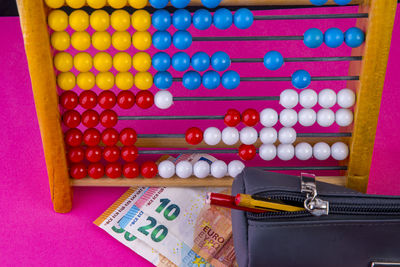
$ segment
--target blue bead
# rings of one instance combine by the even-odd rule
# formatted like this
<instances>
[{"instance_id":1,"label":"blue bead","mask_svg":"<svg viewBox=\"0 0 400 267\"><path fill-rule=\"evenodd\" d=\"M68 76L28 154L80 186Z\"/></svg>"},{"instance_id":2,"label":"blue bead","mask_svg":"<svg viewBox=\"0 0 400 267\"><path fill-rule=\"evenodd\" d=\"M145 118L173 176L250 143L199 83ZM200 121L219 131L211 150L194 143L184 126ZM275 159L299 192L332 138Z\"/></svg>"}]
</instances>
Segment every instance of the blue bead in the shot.
<instances>
[{"instance_id":1,"label":"blue bead","mask_svg":"<svg viewBox=\"0 0 400 267\"><path fill-rule=\"evenodd\" d=\"M325 32L324 37L325 44L329 47L334 48L336 48L343 44L344 40L344 35L342 31L340 29L336 28L330 28Z\"/></svg>"},{"instance_id":2,"label":"blue bead","mask_svg":"<svg viewBox=\"0 0 400 267\"><path fill-rule=\"evenodd\" d=\"M360 46L365 40L365 36L364 32L360 29L356 27L351 27L353 28L349 28L345 33L345 43L350 47L355 48Z\"/></svg>"},{"instance_id":3,"label":"blue bead","mask_svg":"<svg viewBox=\"0 0 400 267\"><path fill-rule=\"evenodd\" d=\"M217 51L219 52L214 53L211 58L211 64L213 69L217 71L224 71L230 66L231 62L229 55L226 53L221 51Z\"/></svg>"},{"instance_id":4,"label":"blue bead","mask_svg":"<svg viewBox=\"0 0 400 267\"><path fill-rule=\"evenodd\" d=\"M328 0L310 0L310 1L313 5L320 6L324 5Z\"/></svg>"},{"instance_id":5,"label":"blue bead","mask_svg":"<svg viewBox=\"0 0 400 267\"><path fill-rule=\"evenodd\" d=\"M334 0L335 3L339 5L345 5L349 4L352 0Z\"/></svg>"},{"instance_id":6,"label":"blue bead","mask_svg":"<svg viewBox=\"0 0 400 267\"><path fill-rule=\"evenodd\" d=\"M190 0L171 0L172 7L173 5L176 8L185 8L190 2Z\"/></svg>"},{"instance_id":7,"label":"blue bead","mask_svg":"<svg viewBox=\"0 0 400 267\"><path fill-rule=\"evenodd\" d=\"M234 17L234 23L237 28L242 29L248 29L253 23L254 19L253 14L249 9L245 8L241 8L235 12Z\"/></svg>"},{"instance_id":8,"label":"blue bead","mask_svg":"<svg viewBox=\"0 0 400 267\"><path fill-rule=\"evenodd\" d=\"M191 63L194 70L201 72L206 70L209 68L210 64L210 58L207 53L203 52L197 52L192 56L191 61Z\"/></svg>"},{"instance_id":9,"label":"blue bead","mask_svg":"<svg viewBox=\"0 0 400 267\"><path fill-rule=\"evenodd\" d=\"M175 28L179 30L185 30L190 27L191 23L191 16L190 12L184 9L179 9L175 11L172 18L172 22Z\"/></svg>"},{"instance_id":10,"label":"blue bead","mask_svg":"<svg viewBox=\"0 0 400 267\"><path fill-rule=\"evenodd\" d=\"M272 70L277 70L283 65L284 61L284 59L280 52L275 51L271 51L267 53L266 54L264 57L264 64L267 69Z\"/></svg>"},{"instance_id":11,"label":"blue bead","mask_svg":"<svg viewBox=\"0 0 400 267\"><path fill-rule=\"evenodd\" d=\"M324 36L321 30L320 30L316 28L310 28L304 33L304 37L303 41L306 46L310 48L316 48L322 45L322 44L324 40Z\"/></svg>"},{"instance_id":12,"label":"blue bead","mask_svg":"<svg viewBox=\"0 0 400 267\"><path fill-rule=\"evenodd\" d=\"M178 30L180 31L175 32L173 36L173 43L174 45L177 49L184 50L190 47L192 43L192 37L190 33L186 31Z\"/></svg>"},{"instance_id":13,"label":"blue bead","mask_svg":"<svg viewBox=\"0 0 400 267\"><path fill-rule=\"evenodd\" d=\"M167 89L171 87L172 85L173 79L172 75L168 72L164 71L160 71L162 72L157 72L154 76L154 83L157 88L162 89Z\"/></svg>"},{"instance_id":14,"label":"blue bead","mask_svg":"<svg viewBox=\"0 0 400 267\"><path fill-rule=\"evenodd\" d=\"M165 31L157 31L153 34L152 38L152 42L155 48L159 49L160 50L164 50L170 47L171 43L171 36L169 32Z\"/></svg>"},{"instance_id":15,"label":"blue bead","mask_svg":"<svg viewBox=\"0 0 400 267\"><path fill-rule=\"evenodd\" d=\"M210 8L215 8L220 4L221 0L201 0L202 3L205 7Z\"/></svg>"},{"instance_id":16,"label":"blue bead","mask_svg":"<svg viewBox=\"0 0 400 267\"><path fill-rule=\"evenodd\" d=\"M239 74L235 71L231 70L227 71L222 75L222 85L227 89L234 89L238 87L240 83L240 78Z\"/></svg>"},{"instance_id":17,"label":"blue bead","mask_svg":"<svg viewBox=\"0 0 400 267\"><path fill-rule=\"evenodd\" d=\"M303 70L297 70L299 71L295 71L292 76L292 84L295 88L300 89L304 89L304 88L308 87L311 81L311 77L309 73L307 71Z\"/></svg>"},{"instance_id":18,"label":"blue bead","mask_svg":"<svg viewBox=\"0 0 400 267\"><path fill-rule=\"evenodd\" d=\"M170 27L171 23L171 17L170 13L166 10L162 9L155 11L152 16L152 24L157 30L164 31L168 29Z\"/></svg>"},{"instance_id":19,"label":"blue bead","mask_svg":"<svg viewBox=\"0 0 400 267\"><path fill-rule=\"evenodd\" d=\"M186 71L190 66L190 57L187 53L183 52L176 52L172 57L171 64L172 62L172 67L177 71Z\"/></svg>"},{"instance_id":20,"label":"blue bead","mask_svg":"<svg viewBox=\"0 0 400 267\"><path fill-rule=\"evenodd\" d=\"M200 10L196 10L193 15L193 24L195 28L201 30L205 30L209 28L211 26L212 22L212 16L210 12L204 9L198 9Z\"/></svg>"},{"instance_id":21,"label":"blue bead","mask_svg":"<svg viewBox=\"0 0 400 267\"><path fill-rule=\"evenodd\" d=\"M152 59L152 66L158 71L165 71L169 68L171 64L171 60L169 55L167 53L163 52L159 52L155 54Z\"/></svg>"},{"instance_id":22,"label":"blue bead","mask_svg":"<svg viewBox=\"0 0 400 267\"><path fill-rule=\"evenodd\" d=\"M219 74L215 71L209 70L211 71L208 71L203 74L202 81L203 86L208 89L215 89L219 86L221 82L221 78Z\"/></svg>"},{"instance_id":23,"label":"blue bead","mask_svg":"<svg viewBox=\"0 0 400 267\"><path fill-rule=\"evenodd\" d=\"M216 28L221 29L221 30L228 29L232 24L232 22L233 20L231 11L225 8L220 8L214 13L213 22Z\"/></svg>"},{"instance_id":24,"label":"blue bead","mask_svg":"<svg viewBox=\"0 0 400 267\"><path fill-rule=\"evenodd\" d=\"M201 75L197 72L193 71L187 71L183 76L182 82L184 87L190 90L194 90L200 87L202 78L201 79Z\"/></svg>"},{"instance_id":25,"label":"blue bead","mask_svg":"<svg viewBox=\"0 0 400 267\"><path fill-rule=\"evenodd\" d=\"M161 9L167 6L168 4L168 0L149 0L150 5L157 9Z\"/></svg>"}]
</instances>

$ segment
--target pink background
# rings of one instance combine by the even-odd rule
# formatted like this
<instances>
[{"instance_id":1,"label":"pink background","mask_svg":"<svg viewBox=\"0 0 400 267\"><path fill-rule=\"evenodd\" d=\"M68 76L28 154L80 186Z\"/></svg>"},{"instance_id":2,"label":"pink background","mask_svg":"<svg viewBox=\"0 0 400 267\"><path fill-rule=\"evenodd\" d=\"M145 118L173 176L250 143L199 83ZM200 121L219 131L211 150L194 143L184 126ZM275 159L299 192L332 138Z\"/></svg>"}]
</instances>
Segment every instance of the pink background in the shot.
<instances>
[{"instance_id":1,"label":"pink background","mask_svg":"<svg viewBox=\"0 0 400 267\"><path fill-rule=\"evenodd\" d=\"M21 265L72 266L77 265L152 266L92 223L92 222L124 192L127 188L74 188L74 209L68 214L57 214L53 212L49 191L46 170L30 84L29 76L18 18L0 18L0 35L2 39L0 45L0 55L2 59L0 74L1 88L0 92L1 120L4 126L0 132L0 139L2 150L0 154L0 166L2 181L0 187L0 208L4 227L0 227L0 261L2 266ZM400 82L396 75L399 70L398 63L400 56L400 15L397 13L390 54L375 147L369 192L379 194L400 194L400 182L397 176L400 170L398 158L400 128L398 124L400 117L397 107L400 100ZM299 26L301 32L305 25Z\"/></svg>"}]
</instances>

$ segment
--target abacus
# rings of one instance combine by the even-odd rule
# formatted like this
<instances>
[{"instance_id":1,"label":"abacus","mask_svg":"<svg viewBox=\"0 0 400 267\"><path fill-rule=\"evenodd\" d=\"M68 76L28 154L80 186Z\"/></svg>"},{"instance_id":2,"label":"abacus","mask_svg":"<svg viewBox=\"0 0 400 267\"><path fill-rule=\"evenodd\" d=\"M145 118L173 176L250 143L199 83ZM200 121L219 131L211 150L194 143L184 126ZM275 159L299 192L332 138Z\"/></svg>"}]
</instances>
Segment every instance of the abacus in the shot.
<instances>
[{"instance_id":1,"label":"abacus","mask_svg":"<svg viewBox=\"0 0 400 267\"><path fill-rule=\"evenodd\" d=\"M237 0L148 0L88 0L17 0L39 123L42 137L54 209L58 212L68 212L72 205L70 186L230 186L234 177L246 165L273 171L295 172L308 171L316 173L322 180L366 191L382 92L397 0ZM219 160L212 163L202 159L193 164L185 159L176 164L166 160L157 161L161 155L195 154L211 154Z\"/></svg>"}]
</instances>

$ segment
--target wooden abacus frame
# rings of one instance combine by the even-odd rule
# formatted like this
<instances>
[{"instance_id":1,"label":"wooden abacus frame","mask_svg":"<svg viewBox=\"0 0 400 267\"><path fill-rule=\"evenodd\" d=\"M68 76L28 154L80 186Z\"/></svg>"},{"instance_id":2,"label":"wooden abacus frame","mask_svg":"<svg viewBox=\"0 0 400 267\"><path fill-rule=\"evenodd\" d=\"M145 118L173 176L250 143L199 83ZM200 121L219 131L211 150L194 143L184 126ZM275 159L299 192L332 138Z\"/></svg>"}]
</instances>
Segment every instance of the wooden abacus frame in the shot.
<instances>
[{"instance_id":1,"label":"wooden abacus frame","mask_svg":"<svg viewBox=\"0 0 400 267\"><path fill-rule=\"evenodd\" d=\"M138 178L134 179L92 179L72 180L69 176L59 108L57 91L53 65L49 34L46 21L49 10L45 5L43 0L17 0L28 62L36 108L43 144L48 173L51 195L55 211L63 213L71 210L72 204L72 193L71 186L215 186L229 186L232 182L231 178L216 179L212 178L198 179L194 178L182 179L176 177L168 179L157 178L149 179ZM359 48L353 49L352 55L363 55L362 61L354 61L350 63L349 75L360 75L359 81L349 81L347 86L357 92L357 102L355 108L355 117L352 129L342 129L347 131L352 130L352 137L346 140L350 148L350 154L347 171L343 177L321 177L322 180L346 186L361 191L366 191L371 163L382 92L383 88L394 20L397 4L397 0L353 0L352 4L359 4L359 13L369 13L368 19L358 19L357 25L367 33L365 44ZM223 0L221 5L237 6L242 5L310 5L310 0ZM167 142L169 147L181 148L188 146L183 139L149 139L138 139L137 147L164 147ZM200 0L192 0L191 5L200 5ZM334 4L333 0L328 0L328 5ZM206 147L204 142L196 147ZM329 138L328 144L336 140ZM318 141L307 138L308 142ZM225 144L218 147L226 147Z\"/></svg>"}]
</instances>

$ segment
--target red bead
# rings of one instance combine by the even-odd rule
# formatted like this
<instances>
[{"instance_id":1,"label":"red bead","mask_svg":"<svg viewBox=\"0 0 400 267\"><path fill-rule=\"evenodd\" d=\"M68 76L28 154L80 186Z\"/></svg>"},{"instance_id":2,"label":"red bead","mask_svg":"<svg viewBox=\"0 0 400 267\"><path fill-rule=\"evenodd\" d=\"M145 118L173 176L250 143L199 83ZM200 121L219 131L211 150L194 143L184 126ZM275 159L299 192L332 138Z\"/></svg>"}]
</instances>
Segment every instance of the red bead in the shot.
<instances>
[{"instance_id":1,"label":"red bead","mask_svg":"<svg viewBox=\"0 0 400 267\"><path fill-rule=\"evenodd\" d=\"M90 128L92 128L98 125L99 121L99 115L96 111L92 110L86 110L82 115L82 124L87 127Z\"/></svg>"},{"instance_id":2,"label":"red bead","mask_svg":"<svg viewBox=\"0 0 400 267\"><path fill-rule=\"evenodd\" d=\"M245 125L251 127L255 126L260 120L260 117L258 112L254 109L250 109L252 108L245 110L242 115L242 120Z\"/></svg>"},{"instance_id":3,"label":"red bead","mask_svg":"<svg viewBox=\"0 0 400 267\"><path fill-rule=\"evenodd\" d=\"M241 116L240 112L234 109L229 109L226 114L224 120L225 124L230 127L234 127L238 125L241 121Z\"/></svg>"},{"instance_id":4,"label":"red bead","mask_svg":"<svg viewBox=\"0 0 400 267\"><path fill-rule=\"evenodd\" d=\"M102 132L101 137L102 142L107 146L113 146L116 144L117 144L119 137L118 131L117 131L113 128L107 128Z\"/></svg>"},{"instance_id":5,"label":"red bead","mask_svg":"<svg viewBox=\"0 0 400 267\"><path fill-rule=\"evenodd\" d=\"M138 177L140 172L140 168L138 164L139 163L134 162L130 162L123 165L123 175L127 178L134 178Z\"/></svg>"},{"instance_id":6,"label":"red bead","mask_svg":"<svg viewBox=\"0 0 400 267\"><path fill-rule=\"evenodd\" d=\"M80 125L81 119L80 113L74 110L69 110L64 113L62 118L65 125L70 128L75 128Z\"/></svg>"},{"instance_id":7,"label":"red bead","mask_svg":"<svg viewBox=\"0 0 400 267\"><path fill-rule=\"evenodd\" d=\"M143 109L147 109L151 107L154 103L154 96L151 92L146 90L147 91L141 91L136 94L136 105L141 108Z\"/></svg>"},{"instance_id":8,"label":"red bead","mask_svg":"<svg viewBox=\"0 0 400 267\"><path fill-rule=\"evenodd\" d=\"M97 94L92 91L85 91L81 93L79 97L79 102L82 107L86 109L90 109L94 108L97 104Z\"/></svg>"},{"instance_id":9,"label":"red bead","mask_svg":"<svg viewBox=\"0 0 400 267\"><path fill-rule=\"evenodd\" d=\"M60 97L60 102L61 106L68 110L76 108L78 104L78 97L76 93L72 91L65 91Z\"/></svg>"},{"instance_id":10,"label":"red bead","mask_svg":"<svg viewBox=\"0 0 400 267\"><path fill-rule=\"evenodd\" d=\"M121 155L122 159L126 161L127 162L132 162L136 160L138 156L138 150L136 146L123 146L121 150Z\"/></svg>"},{"instance_id":11,"label":"red bead","mask_svg":"<svg viewBox=\"0 0 400 267\"><path fill-rule=\"evenodd\" d=\"M116 178L121 177L122 173L122 167L120 163L108 163L105 168L106 175L110 178Z\"/></svg>"},{"instance_id":12,"label":"red bead","mask_svg":"<svg viewBox=\"0 0 400 267\"><path fill-rule=\"evenodd\" d=\"M109 147L105 147L103 151L103 157L106 161L110 162L114 162L118 160L120 155L120 151L118 147L116 146L107 146Z\"/></svg>"},{"instance_id":13,"label":"red bead","mask_svg":"<svg viewBox=\"0 0 400 267\"><path fill-rule=\"evenodd\" d=\"M75 163L77 164L72 164L70 168L70 173L71 177L77 179L81 179L87 176L87 172L86 167L83 163Z\"/></svg>"},{"instance_id":14,"label":"red bead","mask_svg":"<svg viewBox=\"0 0 400 267\"><path fill-rule=\"evenodd\" d=\"M135 144L137 140L137 135L135 130L131 128L124 128L120 133L119 138L122 144L126 146L131 146Z\"/></svg>"},{"instance_id":15,"label":"red bead","mask_svg":"<svg viewBox=\"0 0 400 267\"><path fill-rule=\"evenodd\" d=\"M73 163L77 163L83 161L85 153L84 149L81 147L73 147L68 150L67 155L68 160Z\"/></svg>"},{"instance_id":16,"label":"red bead","mask_svg":"<svg viewBox=\"0 0 400 267\"><path fill-rule=\"evenodd\" d=\"M83 135L83 139L86 145L91 146L95 146L99 144L100 140L100 133L97 129L93 128L90 128L85 131Z\"/></svg>"},{"instance_id":17,"label":"red bead","mask_svg":"<svg viewBox=\"0 0 400 267\"><path fill-rule=\"evenodd\" d=\"M195 127L190 127L186 132L185 136L186 142L192 145L196 145L200 143L203 139L203 133L199 128Z\"/></svg>"},{"instance_id":18,"label":"red bead","mask_svg":"<svg viewBox=\"0 0 400 267\"><path fill-rule=\"evenodd\" d=\"M81 131L75 128L71 129L69 129L65 134L65 143L70 146L77 146L81 145L83 139L83 135Z\"/></svg>"},{"instance_id":19,"label":"red bead","mask_svg":"<svg viewBox=\"0 0 400 267\"><path fill-rule=\"evenodd\" d=\"M140 170L141 174L144 178L152 178L156 175L158 171L156 163L155 163L151 161L148 161L143 163Z\"/></svg>"},{"instance_id":20,"label":"red bead","mask_svg":"<svg viewBox=\"0 0 400 267\"><path fill-rule=\"evenodd\" d=\"M88 167L88 175L93 178L96 179L100 178L104 176L104 168L103 164L99 163L90 163Z\"/></svg>"},{"instance_id":21,"label":"red bead","mask_svg":"<svg viewBox=\"0 0 400 267\"><path fill-rule=\"evenodd\" d=\"M100 115L100 122L104 127L109 128L113 127L117 124L118 118L118 117L115 111L111 110L104 110Z\"/></svg>"},{"instance_id":22,"label":"red bead","mask_svg":"<svg viewBox=\"0 0 400 267\"><path fill-rule=\"evenodd\" d=\"M117 102L120 107L124 109L128 109L133 107L135 103L135 95L130 91L122 91L118 94L117 98Z\"/></svg>"},{"instance_id":23,"label":"red bead","mask_svg":"<svg viewBox=\"0 0 400 267\"><path fill-rule=\"evenodd\" d=\"M114 107L116 103L117 99L114 93L110 91L104 91L100 93L98 97L98 103L100 106L101 107L105 109L110 109Z\"/></svg>"},{"instance_id":24,"label":"red bead","mask_svg":"<svg viewBox=\"0 0 400 267\"><path fill-rule=\"evenodd\" d=\"M96 146L92 147L88 147L86 150L85 155L86 159L90 162L99 162L101 160L102 156L102 149L100 147Z\"/></svg>"},{"instance_id":25,"label":"red bead","mask_svg":"<svg viewBox=\"0 0 400 267\"><path fill-rule=\"evenodd\" d=\"M256 149L254 145L249 145L242 144L239 148L239 156L241 159L246 161L249 160L253 159L256 155Z\"/></svg>"}]
</instances>

